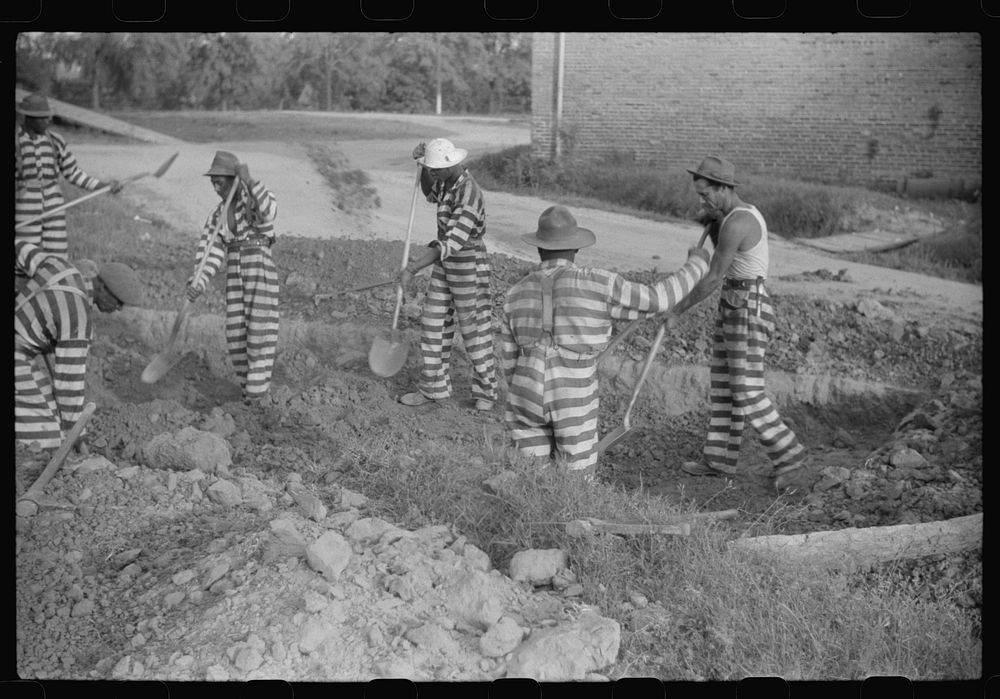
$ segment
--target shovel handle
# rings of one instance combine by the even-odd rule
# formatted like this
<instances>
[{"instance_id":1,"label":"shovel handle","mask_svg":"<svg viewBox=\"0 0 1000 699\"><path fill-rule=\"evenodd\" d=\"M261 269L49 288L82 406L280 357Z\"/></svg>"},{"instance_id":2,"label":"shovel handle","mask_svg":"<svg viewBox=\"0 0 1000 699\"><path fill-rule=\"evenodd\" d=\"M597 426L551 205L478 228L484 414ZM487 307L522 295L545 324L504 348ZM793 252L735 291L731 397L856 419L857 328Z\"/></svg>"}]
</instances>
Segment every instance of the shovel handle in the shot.
<instances>
[{"instance_id":1,"label":"shovel handle","mask_svg":"<svg viewBox=\"0 0 1000 699\"><path fill-rule=\"evenodd\" d=\"M403 257L400 273L406 269L409 259L409 254L411 235L415 214L417 199L420 188L422 166L418 166L415 181L405 237ZM397 285L397 297L392 324L392 330L396 330L404 295L404 290L402 284Z\"/></svg>"},{"instance_id":2,"label":"shovel handle","mask_svg":"<svg viewBox=\"0 0 1000 699\"><path fill-rule=\"evenodd\" d=\"M634 389L629 403L626 410L623 423L627 425L631 411L636 401L642 386L646 379L660 347L666 331L666 325L661 323L649 352L645 361L639 378Z\"/></svg>"}]
</instances>

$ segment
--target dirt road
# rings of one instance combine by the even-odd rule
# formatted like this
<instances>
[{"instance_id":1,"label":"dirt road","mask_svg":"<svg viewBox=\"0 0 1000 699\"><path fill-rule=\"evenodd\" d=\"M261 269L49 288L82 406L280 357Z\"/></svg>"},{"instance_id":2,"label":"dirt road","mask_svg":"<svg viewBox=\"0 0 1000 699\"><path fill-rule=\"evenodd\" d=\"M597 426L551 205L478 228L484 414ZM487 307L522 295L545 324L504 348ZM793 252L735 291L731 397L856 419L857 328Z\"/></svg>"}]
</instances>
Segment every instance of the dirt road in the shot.
<instances>
[{"instance_id":1,"label":"dirt road","mask_svg":"<svg viewBox=\"0 0 1000 699\"><path fill-rule=\"evenodd\" d=\"M333 205L329 188L306 154L305 145L266 141L190 144L181 148L179 158L164 178L139 180L122 194L148 210L171 219L196 234L216 197L202 176L216 149L230 149L251 165L251 172L275 190L280 203L278 227L281 234L324 238L345 237L375 240L400 240L404 234L413 189L412 139L334 141L326 145L341 151L352 166L367 172L382 204L371 214L349 214ZM863 298L889 299L903 316L930 325L941 319L978 329L982 322L982 287L862 264L849 263L800 245L777 234L771 242L771 289L778 293L803 293L848 304ZM696 243L701 229L695 225L656 222L627 215L574 206L578 223L598 233L598 242L579 256L580 263L623 270L670 269L683 260L687 247ZM365 114L366 119L406 120L426 127L432 136L443 133L473 154L498 150L530 142L529 126L500 119L391 114ZM555 201L488 191L488 234L492 250L530 261L535 253L520 241L520 234L534 230L539 214ZM127 176L144 165L156 166L177 149L173 146L82 144L74 148L88 170L102 176ZM420 200L413 235L414 243L431 239L434 213L430 204ZM850 284L811 277L805 282L789 278L823 269L835 271L847 268ZM345 115L330 113L331 119Z\"/></svg>"}]
</instances>

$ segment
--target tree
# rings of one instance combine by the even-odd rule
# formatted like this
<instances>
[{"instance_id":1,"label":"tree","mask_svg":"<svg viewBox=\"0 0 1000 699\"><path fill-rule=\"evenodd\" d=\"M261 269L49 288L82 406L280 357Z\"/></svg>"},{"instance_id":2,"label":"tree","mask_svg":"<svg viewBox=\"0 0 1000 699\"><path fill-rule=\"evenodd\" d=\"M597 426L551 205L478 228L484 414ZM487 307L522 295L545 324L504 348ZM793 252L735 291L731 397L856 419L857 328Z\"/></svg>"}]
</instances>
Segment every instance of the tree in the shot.
<instances>
[{"instance_id":1,"label":"tree","mask_svg":"<svg viewBox=\"0 0 1000 699\"><path fill-rule=\"evenodd\" d=\"M189 99L193 104L206 108L217 108L226 111L242 102L252 101L253 77L257 68L256 58L246 35L237 33L224 33L212 34L204 33L197 37L191 50Z\"/></svg>"}]
</instances>

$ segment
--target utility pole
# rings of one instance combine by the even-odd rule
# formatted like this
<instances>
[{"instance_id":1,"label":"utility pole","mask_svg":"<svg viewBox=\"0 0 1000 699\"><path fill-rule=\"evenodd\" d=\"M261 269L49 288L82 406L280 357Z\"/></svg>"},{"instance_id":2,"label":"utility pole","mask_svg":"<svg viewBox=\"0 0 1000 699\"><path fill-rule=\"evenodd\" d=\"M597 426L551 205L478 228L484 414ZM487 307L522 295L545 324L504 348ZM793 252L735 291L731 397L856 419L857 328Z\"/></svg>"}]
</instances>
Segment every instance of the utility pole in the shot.
<instances>
[{"instance_id":1,"label":"utility pole","mask_svg":"<svg viewBox=\"0 0 1000 699\"><path fill-rule=\"evenodd\" d=\"M440 43L440 32L435 32L435 51L436 85L436 95L435 114L440 116L442 112L442 99L440 53L441 52Z\"/></svg>"},{"instance_id":2,"label":"utility pole","mask_svg":"<svg viewBox=\"0 0 1000 699\"><path fill-rule=\"evenodd\" d=\"M555 41L555 52L554 71L552 133L553 151L553 159L557 160L561 157L562 149L561 140L563 101L564 66L565 33L556 33L554 37Z\"/></svg>"}]
</instances>

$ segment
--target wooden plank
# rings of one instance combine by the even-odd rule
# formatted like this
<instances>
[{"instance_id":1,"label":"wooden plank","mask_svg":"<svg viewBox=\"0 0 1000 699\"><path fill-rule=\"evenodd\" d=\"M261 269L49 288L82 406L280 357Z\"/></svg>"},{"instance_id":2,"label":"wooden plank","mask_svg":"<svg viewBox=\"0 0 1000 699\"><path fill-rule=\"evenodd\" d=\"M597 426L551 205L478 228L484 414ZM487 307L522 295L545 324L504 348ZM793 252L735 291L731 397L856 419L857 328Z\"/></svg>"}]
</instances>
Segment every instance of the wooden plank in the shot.
<instances>
[{"instance_id":1,"label":"wooden plank","mask_svg":"<svg viewBox=\"0 0 1000 699\"><path fill-rule=\"evenodd\" d=\"M55 114L68 121L113 134L126 136L149 143L162 144L184 144L182 140L147 129L142 128L121 120L90 110L79 107L47 96L50 106ZM18 102L30 93L20 88L15 88L15 98Z\"/></svg>"},{"instance_id":2,"label":"wooden plank","mask_svg":"<svg viewBox=\"0 0 1000 699\"><path fill-rule=\"evenodd\" d=\"M762 552L791 560L814 563L833 568L850 569L863 568L887 561L958 552L982 546L982 517L980 513L943 521L864 528L853 528L796 535L776 535L737 539L728 543L731 549Z\"/></svg>"}]
</instances>

